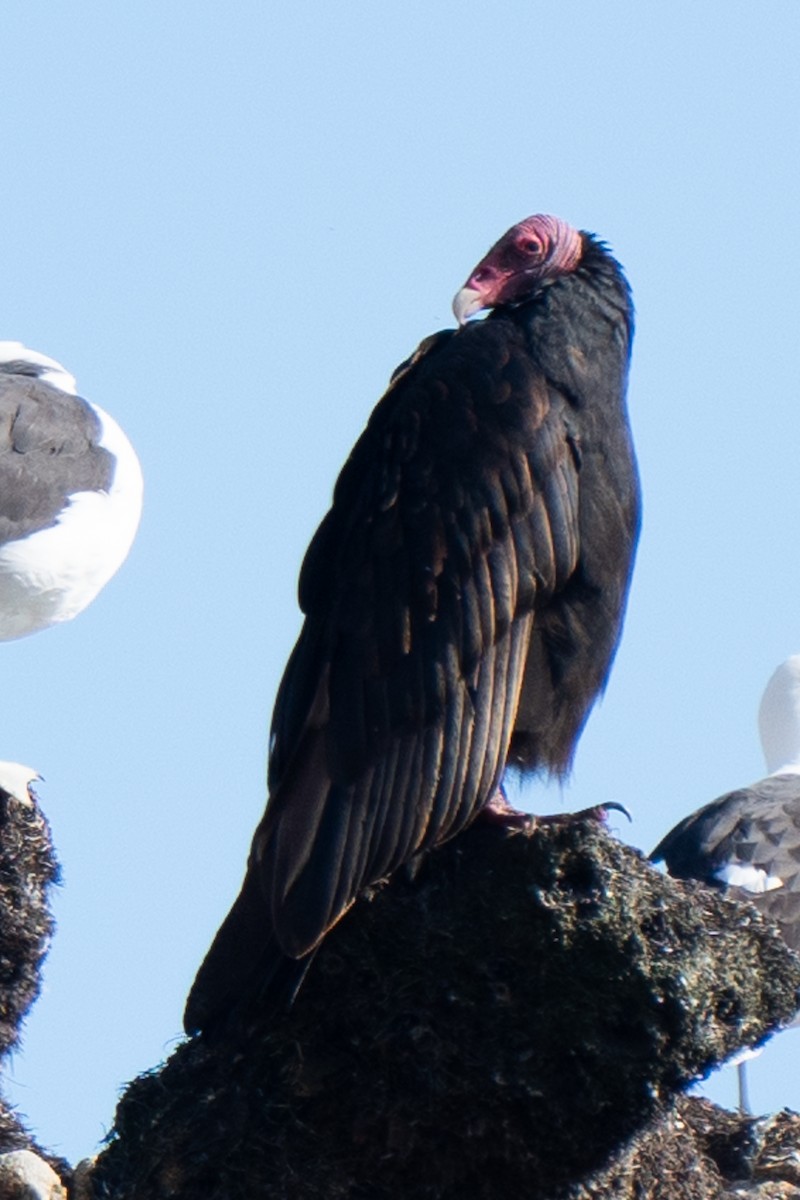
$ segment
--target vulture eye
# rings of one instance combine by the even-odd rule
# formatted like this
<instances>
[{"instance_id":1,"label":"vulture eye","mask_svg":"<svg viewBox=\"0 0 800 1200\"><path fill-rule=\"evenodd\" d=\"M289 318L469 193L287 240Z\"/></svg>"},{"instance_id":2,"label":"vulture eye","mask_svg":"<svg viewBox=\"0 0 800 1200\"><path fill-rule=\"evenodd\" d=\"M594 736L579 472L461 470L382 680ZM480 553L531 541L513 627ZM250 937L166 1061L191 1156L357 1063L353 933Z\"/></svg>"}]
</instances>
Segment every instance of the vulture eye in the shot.
<instances>
[{"instance_id":1,"label":"vulture eye","mask_svg":"<svg viewBox=\"0 0 800 1200\"><path fill-rule=\"evenodd\" d=\"M529 254L538 254L542 252L543 247L541 241L535 238L529 237L521 240L518 244L519 249Z\"/></svg>"}]
</instances>

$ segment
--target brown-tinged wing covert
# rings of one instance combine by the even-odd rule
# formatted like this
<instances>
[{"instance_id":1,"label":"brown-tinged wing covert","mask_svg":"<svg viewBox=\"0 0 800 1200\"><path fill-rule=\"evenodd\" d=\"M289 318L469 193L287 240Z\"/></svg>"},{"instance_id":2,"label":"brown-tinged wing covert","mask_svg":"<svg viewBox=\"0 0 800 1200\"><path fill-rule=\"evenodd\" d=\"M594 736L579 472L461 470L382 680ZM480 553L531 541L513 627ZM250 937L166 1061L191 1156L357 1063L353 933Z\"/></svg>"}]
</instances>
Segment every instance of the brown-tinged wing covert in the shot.
<instances>
[{"instance_id":1,"label":"brown-tinged wing covert","mask_svg":"<svg viewBox=\"0 0 800 1200\"><path fill-rule=\"evenodd\" d=\"M535 604L543 605L571 575L577 562L578 469L566 402L531 361L522 340L498 322L496 331L475 326L436 338L410 371L399 374L350 456L336 487L333 505L309 548L300 578L300 601L307 619L286 671L276 705L270 766L270 806L254 841L253 862L265 882L276 936L287 953L300 956L311 948L366 884L385 876L415 853L456 833L492 795L500 782L519 698Z\"/></svg>"}]
</instances>

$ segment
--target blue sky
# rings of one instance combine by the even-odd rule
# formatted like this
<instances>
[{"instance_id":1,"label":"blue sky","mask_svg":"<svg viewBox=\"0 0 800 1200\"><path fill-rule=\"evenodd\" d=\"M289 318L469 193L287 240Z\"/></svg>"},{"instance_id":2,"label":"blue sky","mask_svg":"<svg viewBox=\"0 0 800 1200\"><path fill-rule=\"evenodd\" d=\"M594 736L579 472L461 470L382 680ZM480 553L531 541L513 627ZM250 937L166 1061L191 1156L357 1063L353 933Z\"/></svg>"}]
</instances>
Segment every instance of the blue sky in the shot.
<instances>
[{"instance_id":1,"label":"blue sky","mask_svg":"<svg viewBox=\"0 0 800 1200\"><path fill-rule=\"evenodd\" d=\"M327 504L337 471L393 369L428 333L451 323L450 299L476 261L511 223L535 211L553 212L608 239L631 277L639 318L629 399L645 494L645 523L623 642L605 699L587 728L568 788L528 787L527 806L557 812L615 798L635 814L620 834L646 850L685 812L764 773L754 720L761 691L775 664L800 648L797 308L800 127L797 1L655 4L390 0L280 6L256 2L117 5L10 0L4 5L3 138L4 338L18 339L63 361L85 395L113 413L138 448L147 481L143 525L128 563L91 608L69 626L1 647L5 699L0 756L35 764L65 872L46 980L7 1087L43 1141L74 1159L89 1153L111 1123L118 1089L168 1054L180 1036L182 1003L198 963L238 887L252 830L263 808L266 736L275 689L299 624L294 585L304 549ZM800 1035L788 1033L752 1067L752 1099L758 1110L799 1105ZM713 1096L732 1103L736 1086L732 1070L710 1085Z\"/></svg>"}]
</instances>

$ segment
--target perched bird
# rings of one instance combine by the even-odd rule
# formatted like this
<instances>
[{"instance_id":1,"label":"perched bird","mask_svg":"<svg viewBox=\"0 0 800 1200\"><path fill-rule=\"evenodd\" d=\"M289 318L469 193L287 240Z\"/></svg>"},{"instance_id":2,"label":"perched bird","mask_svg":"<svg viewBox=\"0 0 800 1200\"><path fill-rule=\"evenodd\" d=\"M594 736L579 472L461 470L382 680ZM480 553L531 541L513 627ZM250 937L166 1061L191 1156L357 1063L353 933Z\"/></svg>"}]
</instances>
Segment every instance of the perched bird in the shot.
<instances>
[{"instance_id":1,"label":"perched bird","mask_svg":"<svg viewBox=\"0 0 800 1200\"><path fill-rule=\"evenodd\" d=\"M0 641L23 637L78 615L96 596L126 558L139 524L142 498L142 477L138 460L126 436L112 418L77 395L75 380L59 363L14 341L0 341Z\"/></svg>"},{"instance_id":2,"label":"perched bird","mask_svg":"<svg viewBox=\"0 0 800 1200\"><path fill-rule=\"evenodd\" d=\"M32 786L40 777L37 771L14 762L0 761L0 1060L7 1058L19 1043L24 1020L40 990L42 965L50 943L54 925L49 902L50 891L59 880L59 870L47 821L40 808ZM24 1126L18 1113L0 1096L0 1197L54 1198L67 1196L54 1169L66 1168L67 1164L42 1152Z\"/></svg>"},{"instance_id":3,"label":"perched bird","mask_svg":"<svg viewBox=\"0 0 800 1200\"><path fill-rule=\"evenodd\" d=\"M13 762L0 762L0 1056L8 1053L18 1042L23 1019L39 992L41 965L49 946L53 925L48 898L51 886L58 881L59 871L46 819L38 806L32 785L40 776L35 770Z\"/></svg>"},{"instance_id":4,"label":"perched bird","mask_svg":"<svg viewBox=\"0 0 800 1200\"><path fill-rule=\"evenodd\" d=\"M769 775L762 780L722 796L682 820L662 840L649 856L653 862L664 861L670 874L680 879L692 879L729 890L732 895L748 900L778 925L785 942L795 951L800 950L800 655L793 655L778 667L767 684L759 709L759 730ZM740 1109L749 1111L742 1055L739 1064Z\"/></svg>"},{"instance_id":5,"label":"perched bird","mask_svg":"<svg viewBox=\"0 0 800 1200\"><path fill-rule=\"evenodd\" d=\"M184 1014L187 1031L209 1030L251 986L268 1002L286 965L302 964L364 889L461 831L487 806L497 805L505 765L564 774L592 704L603 689L620 635L640 517L639 486L624 402L634 318L629 289L621 269L602 242L552 216L535 215L511 228L479 263L453 302L459 328L433 334L398 368L338 478L331 507L307 550L299 581L299 601L306 619L280 685L272 723L267 811L256 831L242 889L198 973ZM486 308L486 320L466 320Z\"/></svg>"}]
</instances>

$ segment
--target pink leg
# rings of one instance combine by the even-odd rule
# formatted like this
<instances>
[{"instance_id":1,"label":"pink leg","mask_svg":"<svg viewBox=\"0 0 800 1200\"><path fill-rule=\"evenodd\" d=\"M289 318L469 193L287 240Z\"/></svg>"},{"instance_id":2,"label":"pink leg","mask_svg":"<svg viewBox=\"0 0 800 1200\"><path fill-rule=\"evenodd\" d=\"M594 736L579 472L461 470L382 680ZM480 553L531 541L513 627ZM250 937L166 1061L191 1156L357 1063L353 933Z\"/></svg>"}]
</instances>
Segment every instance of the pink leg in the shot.
<instances>
[{"instance_id":1,"label":"pink leg","mask_svg":"<svg viewBox=\"0 0 800 1200\"><path fill-rule=\"evenodd\" d=\"M501 785L490 801L478 812L478 818L492 824L498 824L511 828L530 829L534 826L536 819L533 815L515 809L509 805Z\"/></svg>"}]
</instances>

